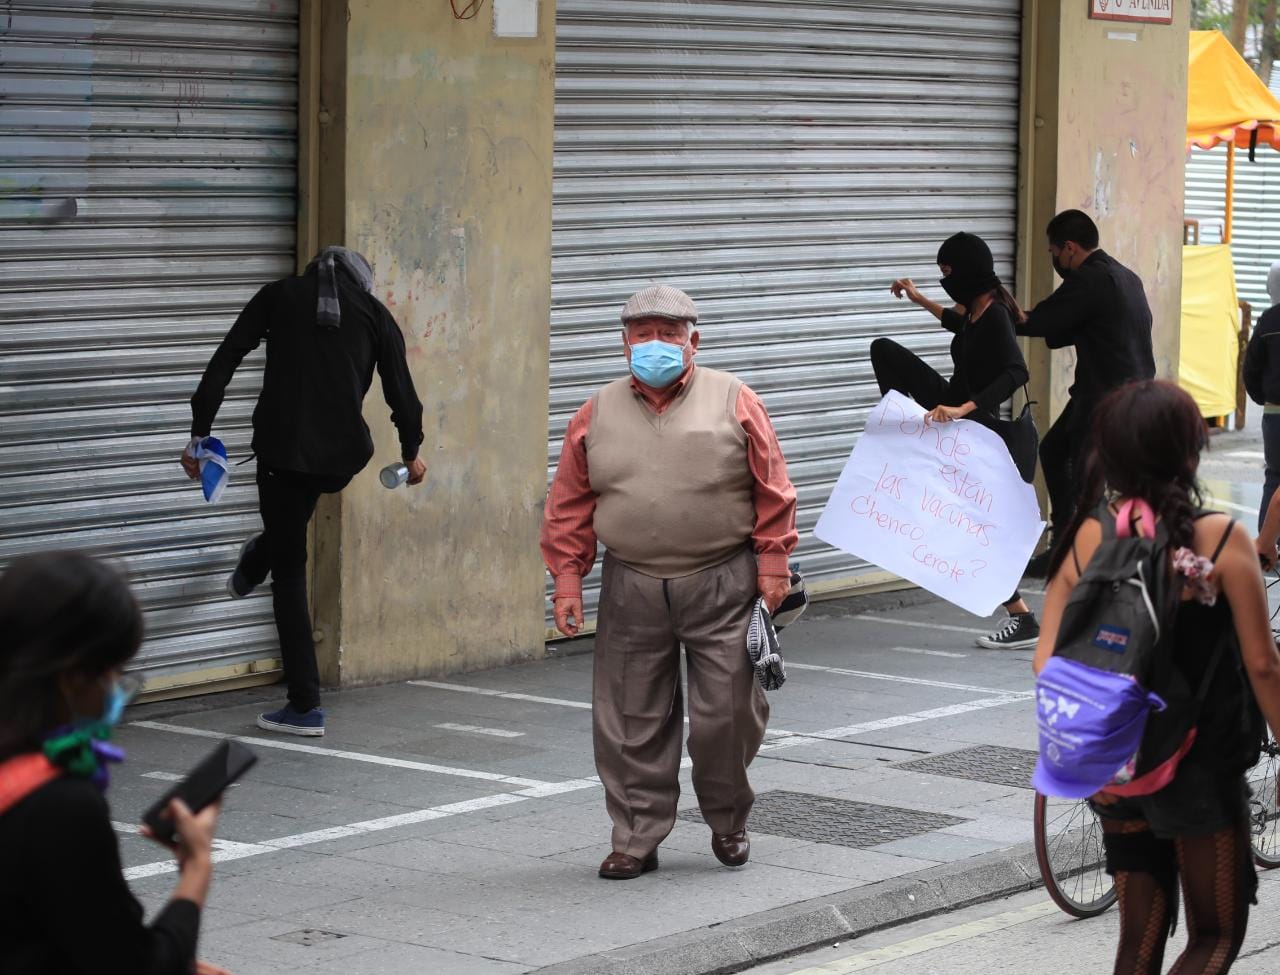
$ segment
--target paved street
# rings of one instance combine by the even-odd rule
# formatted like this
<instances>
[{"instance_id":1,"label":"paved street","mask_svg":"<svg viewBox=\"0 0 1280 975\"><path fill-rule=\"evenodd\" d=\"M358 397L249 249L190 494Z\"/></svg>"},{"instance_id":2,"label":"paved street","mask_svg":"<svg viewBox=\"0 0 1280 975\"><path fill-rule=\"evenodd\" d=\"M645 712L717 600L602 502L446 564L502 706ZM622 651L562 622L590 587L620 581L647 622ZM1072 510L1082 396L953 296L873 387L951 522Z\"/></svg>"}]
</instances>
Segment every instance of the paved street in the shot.
<instances>
[{"instance_id":1,"label":"paved street","mask_svg":"<svg viewBox=\"0 0 1280 975\"><path fill-rule=\"evenodd\" d=\"M987 975L991 973L1021 973L1068 968L1074 972L1110 973L1117 935L1118 915L1115 909L1090 920L1073 920L1059 911L1040 890L918 922L753 969L754 975L850 975L855 972L873 971L878 975ZM1245 946L1232 970L1235 975L1272 975L1280 964L1280 876L1272 873L1262 875L1258 905L1252 912ZM1185 926L1181 921L1165 952L1166 970L1185 945Z\"/></svg>"},{"instance_id":2,"label":"paved street","mask_svg":"<svg viewBox=\"0 0 1280 975\"><path fill-rule=\"evenodd\" d=\"M272 688L136 707L120 737L130 759L116 774L111 795L129 878L153 909L171 890L173 865L129 826L156 795L224 735L246 736L262 761L228 796L201 955L242 975L261 973L451 973L712 971L796 948L786 912L806 911L808 920L849 905L882 919L927 888L935 910L981 898L987 874L1032 882L1012 865L1031 839L1031 793L1025 786L1035 736L1029 701L1031 651L983 651L972 644L992 624L917 592L820 604L783 639L791 680L773 695L770 737L752 772L758 798L750 865L734 872L715 862L685 774L681 819L661 851L661 869L632 882L602 882L594 872L608 850L609 826L590 754L590 641L560 646L546 662L452 677L329 694L329 735L317 740L270 736L253 728L253 716L280 695ZM1255 436L1219 435L1205 472L1218 496L1245 511L1257 503ZM1022 919L999 937L1066 939L1095 942L1094 929L1045 914ZM911 939L910 929L867 936L857 949ZM978 912L982 917L1044 901L1037 893ZM979 954L993 935L966 939ZM947 928L967 917L950 915L933 922ZM803 969L792 961L770 973Z\"/></svg>"}]
</instances>

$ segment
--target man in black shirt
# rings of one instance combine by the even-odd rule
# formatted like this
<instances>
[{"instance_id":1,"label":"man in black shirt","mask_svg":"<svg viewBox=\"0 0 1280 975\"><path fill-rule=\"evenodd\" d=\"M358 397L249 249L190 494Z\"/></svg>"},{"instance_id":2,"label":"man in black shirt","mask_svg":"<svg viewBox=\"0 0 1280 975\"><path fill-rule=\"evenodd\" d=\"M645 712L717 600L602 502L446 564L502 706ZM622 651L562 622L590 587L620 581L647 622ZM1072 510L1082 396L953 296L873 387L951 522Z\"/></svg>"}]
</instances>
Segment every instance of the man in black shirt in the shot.
<instances>
[{"instance_id":1,"label":"man in black shirt","mask_svg":"<svg viewBox=\"0 0 1280 975\"><path fill-rule=\"evenodd\" d=\"M1265 479L1258 523L1261 530L1271 499L1280 483L1280 260L1270 266L1267 285L1272 304L1259 318L1247 347L1243 369L1244 382L1249 396L1264 409L1261 424L1264 448Z\"/></svg>"},{"instance_id":2,"label":"man in black shirt","mask_svg":"<svg viewBox=\"0 0 1280 975\"><path fill-rule=\"evenodd\" d=\"M423 438L422 411L408 368L403 337L389 310L372 294L373 272L361 254L339 247L324 248L303 274L268 283L251 299L211 359L192 399L192 440L180 461L189 477L199 476L193 447L210 432L228 384L242 359L266 338L267 354L262 388L253 416L253 439L263 532L247 541L227 585L232 598L244 598L271 573L274 611L288 691L288 705L258 717L259 728L307 736L324 735L324 713L320 706L319 679L305 585L307 527L320 494L338 492L370 461L374 447L361 410L376 367L409 473L408 484L421 484L427 470L417 454Z\"/></svg>"},{"instance_id":3,"label":"man in black shirt","mask_svg":"<svg viewBox=\"0 0 1280 975\"><path fill-rule=\"evenodd\" d=\"M1041 442L1040 455L1049 497L1051 530L1054 540L1060 538L1073 513L1076 500L1076 476L1080 471L1094 409L1109 392L1131 381L1154 378L1155 370L1151 335L1152 317L1141 279L1099 248L1099 231L1090 217L1079 210L1067 210L1052 218L1046 230L1054 269L1063 279L1063 284L1015 325L1018 335L1044 338L1050 349L1075 346L1077 359L1068 403ZM1044 575L1048 560L1046 553L1032 560L1027 574Z\"/></svg>"}]
</instances>

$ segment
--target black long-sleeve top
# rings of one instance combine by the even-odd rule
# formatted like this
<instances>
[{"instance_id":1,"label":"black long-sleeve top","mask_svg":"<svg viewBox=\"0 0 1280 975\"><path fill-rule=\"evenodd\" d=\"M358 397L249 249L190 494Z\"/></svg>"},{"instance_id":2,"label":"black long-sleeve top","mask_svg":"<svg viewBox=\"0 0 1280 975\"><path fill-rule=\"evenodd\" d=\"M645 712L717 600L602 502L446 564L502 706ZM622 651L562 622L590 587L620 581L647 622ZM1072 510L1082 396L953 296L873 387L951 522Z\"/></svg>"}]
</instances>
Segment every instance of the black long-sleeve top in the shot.
<instances>
[{"instance_id":1,"label":"black long-sleeve top","mask_svg":"<svg viewBox=\"0 0 1280 975\"><path fill-rule=\"evenodd\" d=\"M1007 308L1001 302L993 302L975 322L951 309L944 309L941 324L954 334L950 349L954 367L953 375L949 381L948 404L958 406L972 399L979 411L996 417L1000 406L1019 387L1028 381L1029 375L1025 360L1016 340L1012 318Z\"/></svg>"},{"instance_id":2,"label":"black long-sleeve top","mask_svg":"<svg viewBox=\"0 0 1280 975\"><path fill-rule=\"evenodd\" d=\"M1244 368L1244 381L1249 396L1258 404L1280 404L1280 304L1270 308L1260 316L1246 349Z\"/></svg>"},{"instance_id":3,"label":"black long-sleeve top","mask_svg":"<svg viewBox=\"0 0 1280 975\"><path fill-rule=\"evenodd\" d=\"M265 285L246 306L211 358L192 400L192 436L208 436L232 375L245 356L266 338L267 352L263 385L253 416L253 450L265 466L292 471L350 477L366 466L373 453L372 440L361 410L376 367L398 433L404 461L415 459L422 439L422 408L409 373L403 337L389 310L340 271L336 276L342 320L339 328L327 328L316 322L317 280L315 271Z\"/></svg>"},{"instance_id":4,"label":"black long-sleeve top","mask_svg":"<svg viewBox=\"0 0 1280 975\"><path fill-rule=\"evenodd\" d=\"M0 816L0 972L27 975L190 975L195 961L200 913L193 901L171 900L149 927L143 923L143 909L126 885L107 803L95 786L83 779L63 776L40 787Z\"/></svg>"},{"instance_id":5,"label":"black long-sleeve top","mask_svg":"<svg viewBox=\"0 0 1280 975\"><path fill-rule=\"evenodd\" d=\"M1154 378L1155 368L1152 347L1152 315L1140 277L1101 250L1095 250L1053 293L1028 312L1026 321L1017 326L1017 335L1043 337L1051 350L1075 345L1077 357L1073 384L1069 391L1072 398L1090 410L1107 394L1127 382Z\"/></svg>"}]
</instances>

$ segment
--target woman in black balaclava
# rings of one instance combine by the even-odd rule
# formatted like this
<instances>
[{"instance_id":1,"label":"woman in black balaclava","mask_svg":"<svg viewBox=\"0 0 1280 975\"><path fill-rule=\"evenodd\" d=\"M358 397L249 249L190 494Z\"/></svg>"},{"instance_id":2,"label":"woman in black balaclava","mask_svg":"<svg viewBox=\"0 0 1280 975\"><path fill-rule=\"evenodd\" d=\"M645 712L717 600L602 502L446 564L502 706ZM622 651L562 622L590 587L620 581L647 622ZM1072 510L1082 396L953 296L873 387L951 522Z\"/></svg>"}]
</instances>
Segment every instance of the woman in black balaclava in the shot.
<instances>
[{"instance_id":1,"label":"woman in black balaclava","mask_svg":"<svg viewBox=\"0 0 1280 975\"><path fill-rule=\"evenodd\" d=\"M936 257L943 276L939 284L956 305L949 309L922 295L910 279L896 279L890 288L895 297L906 297L935 316L954 335L950 349L954 373L948 380L906 347L888 338L877 338L870 346L871 361L882 395L893 389L916 400L936 423L968 418L993 428L1001 406L1030 376L1015 337L1014 322L1024 317L1021 309L995 273L993 257L987 244L977 235L961 232L945 240ZM1015 649L1035 646L1039 633L1039 623L1017 591L1004 605L1010 617L999 630L976 641L982 647Z\"/></svg>"}]
</instances>

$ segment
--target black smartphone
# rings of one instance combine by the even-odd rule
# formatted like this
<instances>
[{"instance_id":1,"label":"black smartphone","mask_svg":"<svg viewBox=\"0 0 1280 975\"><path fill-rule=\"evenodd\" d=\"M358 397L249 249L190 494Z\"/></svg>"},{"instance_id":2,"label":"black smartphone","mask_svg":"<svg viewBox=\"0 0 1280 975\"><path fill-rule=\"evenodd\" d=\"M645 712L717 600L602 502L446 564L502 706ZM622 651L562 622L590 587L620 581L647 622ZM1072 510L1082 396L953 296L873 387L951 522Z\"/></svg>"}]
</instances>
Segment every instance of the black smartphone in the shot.
<instances>
[{"instance_id":1,"label":"black smartphone","mask_svg":"<svg viewBox=\"0 0 1280 975\"><path fill-rule=\"evenodd\" d=\"M257 755L246 746L234 740L224 740L180 782L167 792L143 814L142 820L153 832L156 838L166 843L172 843L175 837L174 825L171 819L163 815L170 801L175 798L182 799L194 814L216 800L229 785L238 779L257 762Z\"/></svg>"}]
</instances>

